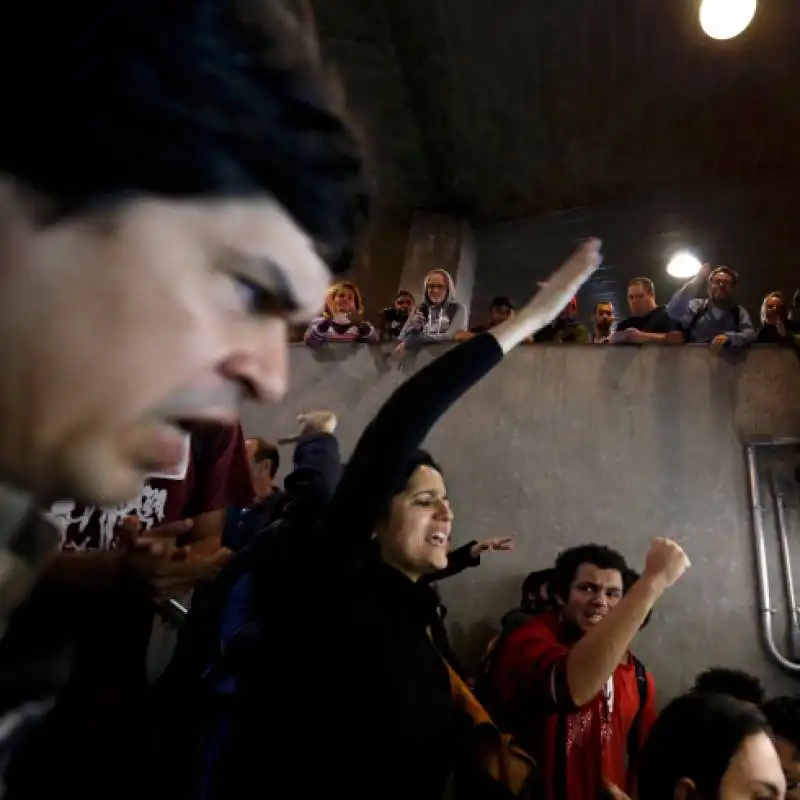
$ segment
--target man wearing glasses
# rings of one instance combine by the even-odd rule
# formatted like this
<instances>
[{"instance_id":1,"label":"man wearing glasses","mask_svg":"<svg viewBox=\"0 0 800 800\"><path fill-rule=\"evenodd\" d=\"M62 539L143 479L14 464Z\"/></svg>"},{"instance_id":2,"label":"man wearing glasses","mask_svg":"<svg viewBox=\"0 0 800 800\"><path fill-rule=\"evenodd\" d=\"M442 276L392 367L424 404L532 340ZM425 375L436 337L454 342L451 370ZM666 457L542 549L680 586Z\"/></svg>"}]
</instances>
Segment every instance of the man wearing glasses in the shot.
<instances>
[{"instance_id":1,"label":"man wearing glasses","mask_svg":"<svg viewBox=\"0 0 800 800\"><path fill-rule=\"evenodd\" d=\"M706 263L694 278L682 287L674 294L667 307L668 315L679 324L687 343L709 344L713 352L717 352L724 348L746 347L756 339L756 332L746 309L735 301L736 290L738 283L738 273L726 266L712 267ZM705 285L707 289L707 298L698 297Z\"/></svg>"}]
</instances>

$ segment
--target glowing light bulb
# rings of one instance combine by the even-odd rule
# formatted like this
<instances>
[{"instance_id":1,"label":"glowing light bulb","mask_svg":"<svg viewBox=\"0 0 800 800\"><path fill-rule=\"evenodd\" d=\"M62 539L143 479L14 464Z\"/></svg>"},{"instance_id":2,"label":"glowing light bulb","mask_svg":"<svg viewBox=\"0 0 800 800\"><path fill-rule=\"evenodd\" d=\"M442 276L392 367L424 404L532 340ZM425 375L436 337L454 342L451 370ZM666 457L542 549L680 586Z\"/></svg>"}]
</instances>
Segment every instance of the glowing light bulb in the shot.
<instances>
[{"instance_id":1,"label":"glowing light bulb","mask_svg":"<svg viewBox=\"0 0 800 800\"><path fill-rule=\"evenodd\" d=\"M695 256L688 252L679 252L673 256L666 268L667 273L673 277L685 279L694 277L701 270L701 263Z\"/></svg>"},{"instance_id":2,"label":"glowing light bulb","mask_svg":"<svg viewBox=\"0 0 800 800\"><path fill-rule=\"evenodd\" d=\"M700 24L704 32L711 38L719 40L731 39L742 33L750 24L755 14L757 6L757 0L702 0L699 13Z\"/></svg>"}]
</instances>

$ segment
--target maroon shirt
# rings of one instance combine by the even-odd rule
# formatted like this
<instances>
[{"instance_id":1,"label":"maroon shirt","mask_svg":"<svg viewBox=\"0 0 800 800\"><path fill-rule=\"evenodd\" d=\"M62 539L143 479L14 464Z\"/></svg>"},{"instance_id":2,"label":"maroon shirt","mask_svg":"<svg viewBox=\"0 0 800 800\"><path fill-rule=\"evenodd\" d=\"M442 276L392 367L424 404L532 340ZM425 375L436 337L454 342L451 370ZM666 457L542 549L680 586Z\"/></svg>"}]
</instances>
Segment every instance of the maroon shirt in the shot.
<instances>
[{"instance_id":1,"label":"maroon shirt","mask_svg":"<svg viewBox=\"0 0 800 800\"><path fill-rule=\"evenodd\" d=\"M138 516L148 528L234 505L247 505L252 502L254 491L241 427L210 426L195 433L185 477L181 480L154 479L147 481L140 496L130 503L112 508L97 509L78 506L72 503L58 503L51 510L51 515L64 531L64 549L82 550L111 547L115 525L127 515ZM127 585L120 585L109 590L94 592L91 604L78 612L85 618L75 621L79 630L79 642L75 658L74 679L86 690L99 692L104 704L127 694L130 700L146 684L146 655L152 628L154 609L152 603Z\"/></svg>"},{"instance_id":2,"label":"maroon shirt","mask_svg":"<svg viewBox=\"0 0 800 800\"><path fill-rule=\"evenodd\" d=\"M111 547L116 526L127 516L137 516L147 528L180 520L187 517L225 508L229 505L246 506L253 502L254 491L241 427L210 426L195 433L185 477L181 480L151 479L146 482L139 496L130 502L113 507L99 508L81 506L70 501L60 501L51 507L49 517L61 528L64 537L63 548L69 550L106 549ZM202 462L195 465L195 455Z\"/></svg>"}]
</instances>

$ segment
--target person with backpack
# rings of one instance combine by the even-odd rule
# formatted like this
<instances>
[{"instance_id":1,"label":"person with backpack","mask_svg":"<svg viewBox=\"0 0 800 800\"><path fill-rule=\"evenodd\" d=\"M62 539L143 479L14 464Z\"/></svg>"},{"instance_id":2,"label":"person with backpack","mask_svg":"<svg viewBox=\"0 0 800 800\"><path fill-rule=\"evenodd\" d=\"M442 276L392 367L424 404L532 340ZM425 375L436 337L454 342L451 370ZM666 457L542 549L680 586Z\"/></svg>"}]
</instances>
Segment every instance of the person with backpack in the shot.
<instances>
[{"instance_id":1,"label":"person with backpack","mask_svg":"<svg viewBox=\"0 0 800 800\"><path fill-rule=\"evenodd\" d=\"M332 424L306 432L295 450L295 469L283 482L288 499L280 516L247 552L241 553L216 582L218 604L191 609L170 673L194 676L198 692L184 698L183 708L191 718L183 730L191 733L215 715L217 723L193 751L175 727L159 749L195 788L184 796L210 800L284 796L441 800L456 764L480 768L487 782L520 797L536 772L529 758L505 740L431 641L430 630L439 601L422 576L446 568L453 516L440 466L419 446L442 414L495 367L511 349L555 317L600 262L598 240L585 242L516 317L442 355L396 390L362 434L337 484L334 477L341 464ZM162 685L161 719L178 720L170 687L188 686L186 678ZM169 797L181 796L170 786Z\"/></svg>"},{"instance_id":2,"label":"person with backpack","mask_svg":"<svg viewBox=\"0 0 800 800\"><path fill-rule=\"evenodd\" d=\"M674 293L667 307L668 315L678 323L687 343L709 344L713 353L723 349L744 347L755 341L757 335L749 314L745 308L734 301L739 279L738 273L726 266L712 267L705 262L695 277ZM697 296L707 288L707 298Z\"/></svg>"},{"instance_id":3,"label":"person with backpack","mask_svg":"<svg viewBox=\"0 0 800 800\"><path fill-rule=\"evenodd\" d=\"M454 341L457 334L467 329L468 314L465 306L456 300L454 281L448 271L439 269L429 272L424 281L423 300L410 315L400 335L398 348L400 352L428 343Z\"/></svg>"},{"instance_id":4,"label":"person with backpack","mask_svg":"<svg viewBox=\"0 0 800 800\"><path fill-rule=\"evenodd\" d=\"M659 538L652 544L644 574L636 580L621 554L609 548L594 544L571 548L558 556L549 585L553 608L530 618L497 644L488 676L496 719L533 755L542 770L547 800L596 800L607 795L609 785L632 793L635 763L655 717L655 687L652 677L630 651L631 644L660 594L677 580L690 563L676 543Z\"/></svg>"}]
</instances>

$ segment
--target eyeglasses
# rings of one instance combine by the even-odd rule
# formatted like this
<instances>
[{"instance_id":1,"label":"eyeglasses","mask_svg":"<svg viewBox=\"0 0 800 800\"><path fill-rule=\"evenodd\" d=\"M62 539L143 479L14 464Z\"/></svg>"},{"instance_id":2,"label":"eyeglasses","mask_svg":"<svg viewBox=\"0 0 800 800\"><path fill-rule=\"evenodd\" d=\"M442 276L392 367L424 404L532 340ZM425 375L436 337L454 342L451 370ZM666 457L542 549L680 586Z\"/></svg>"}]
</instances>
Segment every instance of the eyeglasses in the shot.
<instances>
[{"instance_id":1,"label":"eyeglasses","mask_svg":"<svg viewBox=\"0 0 800 800\"><path fill-rule=\"evenodd\" d=\"M719 278L715 278L710 280L711 286L732 286L734 282L728 279Z\"/></svg>"},{"instance_id":2,"label":"eyeglasses","mask_svg":"<svg viewBox=\"0 0 800 800\"><path fill-rule=\"evenodd\" d=\"M443 290L445 289L445 285L443 284L429 283L427 286L428 289L439 290Z\"/></svg>"}]
</instances>

